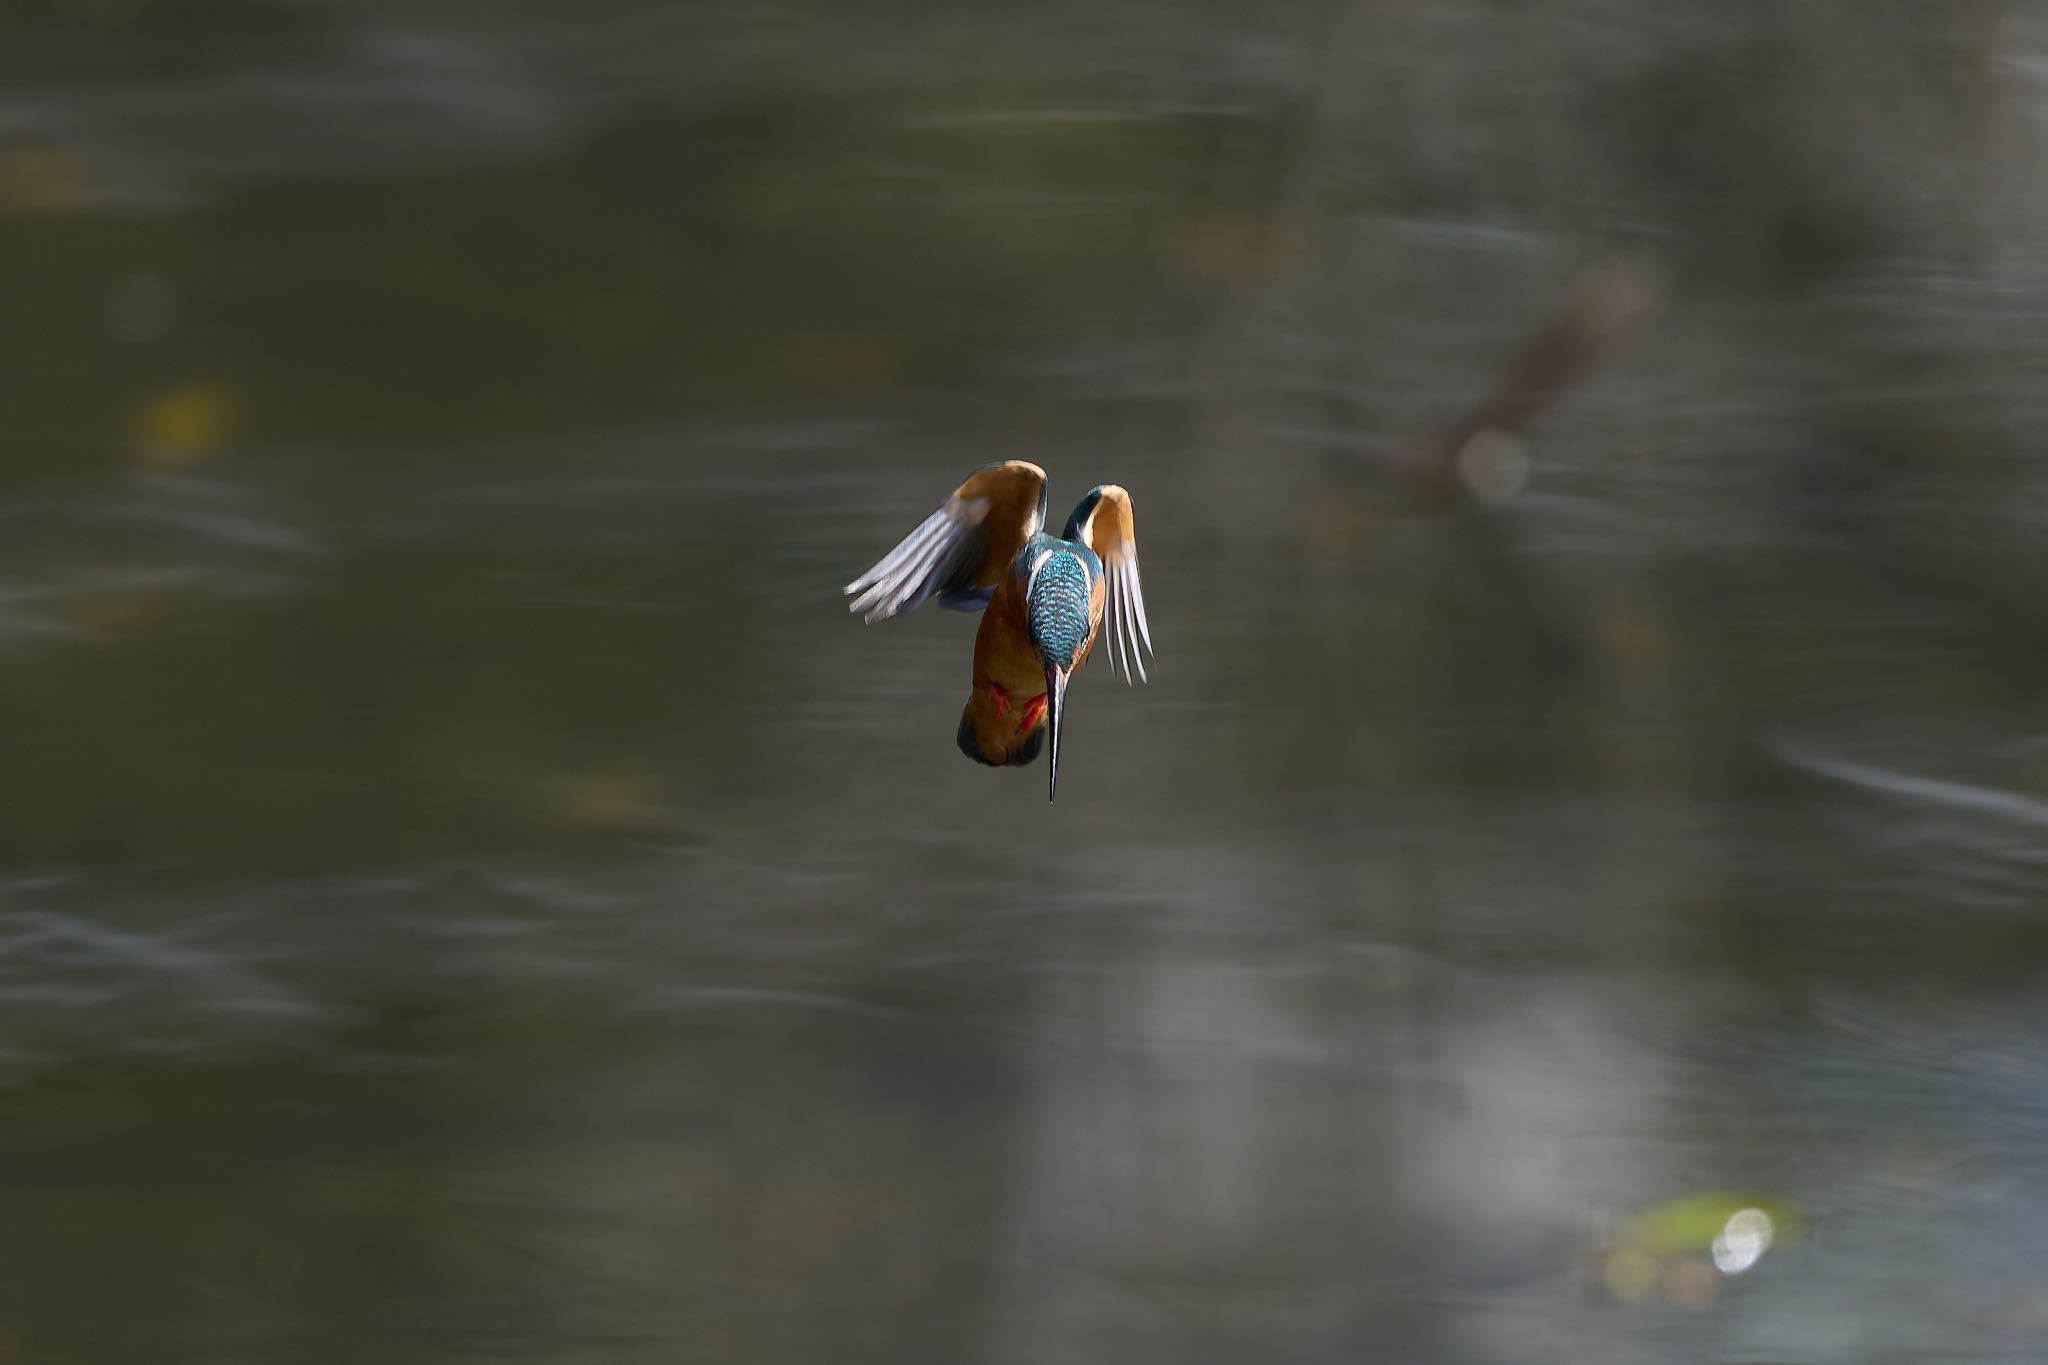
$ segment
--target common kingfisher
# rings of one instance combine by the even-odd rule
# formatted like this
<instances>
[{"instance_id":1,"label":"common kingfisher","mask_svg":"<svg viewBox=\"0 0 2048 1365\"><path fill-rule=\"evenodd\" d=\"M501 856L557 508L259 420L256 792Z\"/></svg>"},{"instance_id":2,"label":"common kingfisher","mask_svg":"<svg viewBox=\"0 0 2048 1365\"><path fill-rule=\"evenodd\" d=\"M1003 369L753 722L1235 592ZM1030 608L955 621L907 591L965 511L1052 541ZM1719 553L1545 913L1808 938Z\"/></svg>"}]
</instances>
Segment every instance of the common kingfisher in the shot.
<instances>
[{"instance_id":1,"label":"common kingfisher","mask_svg":"<svg viewBox=\"0 0 2048 1365\"><path fill-rule=\"evenodd\" d=\"M1047 475L1037 465L1014 459L977 470L885 557L843 589L869 624L909 611L933 596L946 608L984 611L974 644L972 687L958 727L957 744L965 755L989 766L1021 766L1033 761L1050 734L1048 797L1055 797L1065 693L1071 676L1085 661L1106 623L1112 668L1128 683L1146 679L1140 654L1151 652L1136 551L1132 503L1124 487L1100 484L1081 498L1058 539L1045 534Z\"/></svg>"}]
</instances>

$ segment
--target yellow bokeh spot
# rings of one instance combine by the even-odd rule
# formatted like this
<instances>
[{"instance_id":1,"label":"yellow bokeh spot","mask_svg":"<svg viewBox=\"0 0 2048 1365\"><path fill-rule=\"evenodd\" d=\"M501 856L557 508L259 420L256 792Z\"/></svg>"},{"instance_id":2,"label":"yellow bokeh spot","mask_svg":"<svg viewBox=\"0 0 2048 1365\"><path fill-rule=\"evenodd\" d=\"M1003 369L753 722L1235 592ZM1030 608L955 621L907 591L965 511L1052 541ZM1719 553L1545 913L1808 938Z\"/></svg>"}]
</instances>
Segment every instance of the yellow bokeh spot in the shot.
<instances>
[{"instance_id":1,"label":"yellow bokeh spot","mask_svg":"<svg viewBox=\"0 0 2048 1365\"><path fill-rule=\"evenodd\" d=\"M590 770L565 774L546 785L543 803L547 813L563 824L598 827L657 824L663 819L665 790L659 775L652 771L622 770Z\"/></svg>"},{"instance_id":2,"label":"yellow bokeh spot","mask_svg":"<svg viewBox=\"0 0 2048 1365\"><path fill-rule=\"evenodd\" d=\"M795 340L780 348L771 358L774 378L783 385L813 396L858 397L886 389L899 382L902 370L901 356L887 345L862 339L817 337Z\"/></svg>"},{"instance_id":3,"label":"yellow bokeh spot","mask_svg":"<svg viewBox=\"0 0 2048 1365\"><path fill-rule=\"evenodd\" d=\"M1656 1286L1660 1268L1657 1258L1637 1248L1623 1248L1607 1256L1602 1268L1602 1279L1609 1293L1617 1300L1634 1303L1643 1300Z\"/></svg>"},{"instance_id":4,"label":"yellow bokeh spot","mask_svg":"<svg viewBox=\"0 0 2048 1365\"><path fill-rule=\"evenodd\" d=\"M751 173L729 184L722 195L724 207L729 216L742 225L756 229L770 229L785 226L800 217L804 206L805 186L794 176L778 168L766 167Z\"/></svg>"},{"instance_id":5,"label":"yellow bokeh spot","mask_svg":"<svg viewBox=\"0 0 2048 1365\"><path fill-rule=\"evenodd\" d=\"M108 636L128 634L148 628L164 616L175 604L169 589L137 586L108 589L86 593L78 597L67 614L74 623L92 633Z\"/></svg>"},{"instance_id":6,"label":"yellow bokeh spot","mask_svg":"<svg viewBox=\"0 0 2048 1365\"><path fill-rule=\"evenodd\" d=\"M0 212L24 214L56 214L74 212L90 203L94 194L93 178L87 163L78 155L57 146L23 145L0 146Z\"/></svg>"},{"instance_id":7,"label":"yellow bokeh spot","mask_svg":"<svg viewBox=\"0 0 2048 1365\"><path fill-rule=\"evenodd\" d=\"M1170 264L1184 275L1206 283L1228 283L1244 279L1260 264L1265 246L1262 223L1248 216L1211 215L1187 222L1165 238L1165 249Z\"/></svg>"},{"instance_id":8,"label":"yellow bokeh spot","mask_svg":"<svg viewBox=\"0 0 2048 1365\"><path fill-rule=\"evenodd\" d=\"M180 467L201 461L233 438L241 422L241 400L233 387L218 381L193 381L170 387L152 396L133 414L128 438L132 455L145 463L165 467Z\"/></svg>"},{"instance_id":9,"label":"yellow bokeh spot","mask_svg":"<svg viewBox=\"0 0 2048 1365\"><path fill-rule=\"evenodd\" d=\"M1710 1263L1694 1258L1687 1258L1669 1263L1663 1271L1663 1288L1666 1299L1674 1306L1689 1311L1703 1311L1712 1306L1719 1294L1719 1277Z\"/></svg>"}]
</instances>

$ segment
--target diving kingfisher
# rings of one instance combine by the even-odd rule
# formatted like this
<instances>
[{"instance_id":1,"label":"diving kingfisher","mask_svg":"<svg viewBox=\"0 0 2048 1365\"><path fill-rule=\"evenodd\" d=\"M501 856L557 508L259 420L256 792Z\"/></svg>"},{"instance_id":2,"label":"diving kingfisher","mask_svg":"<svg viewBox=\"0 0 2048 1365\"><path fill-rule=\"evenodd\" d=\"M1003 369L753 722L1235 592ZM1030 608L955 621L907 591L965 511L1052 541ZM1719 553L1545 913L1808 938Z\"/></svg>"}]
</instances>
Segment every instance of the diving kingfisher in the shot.
<instances>
[{"instance_id":1,"label":"diving kingfisher","mask_svg":"<svg viewBox=\"0 0 2048 1365\"><path fill-rule=\"evenodd\" d=\"M843 589L869 624L908 611L934 596L947 608L984 611L974 644L972 688L957 731L957 744L965 755L990 766L1022 766L1034 760L1050 734L1048 800L1055 796L1065 692L1071 676L1084 663L1106 623L1111 666L1128 684L1146 677L1140 654L1152 652L1139 575L1131 499L1123 487L1100 484L1081 498L1058 539L1045 534L1046 474L1035 464L1013 460L985 467L972 475L880 561Z\"/></svg>"}]
</instances>

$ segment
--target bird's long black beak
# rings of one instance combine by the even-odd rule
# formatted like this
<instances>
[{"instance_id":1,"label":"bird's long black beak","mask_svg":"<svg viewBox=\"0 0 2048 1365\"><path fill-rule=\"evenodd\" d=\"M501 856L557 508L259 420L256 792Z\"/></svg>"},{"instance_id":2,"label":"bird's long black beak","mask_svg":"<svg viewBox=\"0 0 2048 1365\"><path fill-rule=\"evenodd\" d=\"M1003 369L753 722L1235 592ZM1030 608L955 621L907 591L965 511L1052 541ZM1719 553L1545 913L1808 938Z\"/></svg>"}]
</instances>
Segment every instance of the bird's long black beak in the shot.
<instances>
[{"instance_id":1,"label":"bird's long black beak","mask_svg":"<svg viewBox=\"0 0 2048 1365\"><path fill-rule=\"evenodd\" d=\"M1047 702L1046 723L1049 734L1050 759L1048 801L1052 801L1056 795L1057 778L1061 732L1064 710L1064 696L1070 675L1067 670L1049 666L1046 670L1046 698Z\"/></svg>"}]
</instances>

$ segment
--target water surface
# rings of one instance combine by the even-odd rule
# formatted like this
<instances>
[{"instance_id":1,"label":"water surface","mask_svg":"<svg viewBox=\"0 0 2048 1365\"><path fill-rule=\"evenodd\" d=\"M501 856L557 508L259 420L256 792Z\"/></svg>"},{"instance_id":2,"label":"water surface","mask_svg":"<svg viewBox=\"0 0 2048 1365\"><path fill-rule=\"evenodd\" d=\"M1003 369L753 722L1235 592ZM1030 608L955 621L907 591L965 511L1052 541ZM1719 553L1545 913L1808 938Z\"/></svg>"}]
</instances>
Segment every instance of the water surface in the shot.
<instances>
[{"instance_id":1,"label":"water surface","mask_svg":"<svg viewBox=\"0 0 2048 1365\"><path fill-rule=\"evenodd\" d=\"M1052 6L222 3L36 6L0 21L0 756L0 1353L51 1361L2015 1361L2046 1351L2048 723L2041 692L2045 274L2026 226L2044 37L2018 10L1875 20L1647 5ZM1091 668L1075 684L1060 799L954 752L972 622L936 611L863 629L837 592L978 463L1043 462L1058 512L1099 480L1134 492L1159 666L1136 691ZM1496 499L1444 507L1405 477L1479 431L1477 479ZM1770 1210L1772 1245L1736 1266L1723 1214Z\"/></svg>"}]
</instances>

